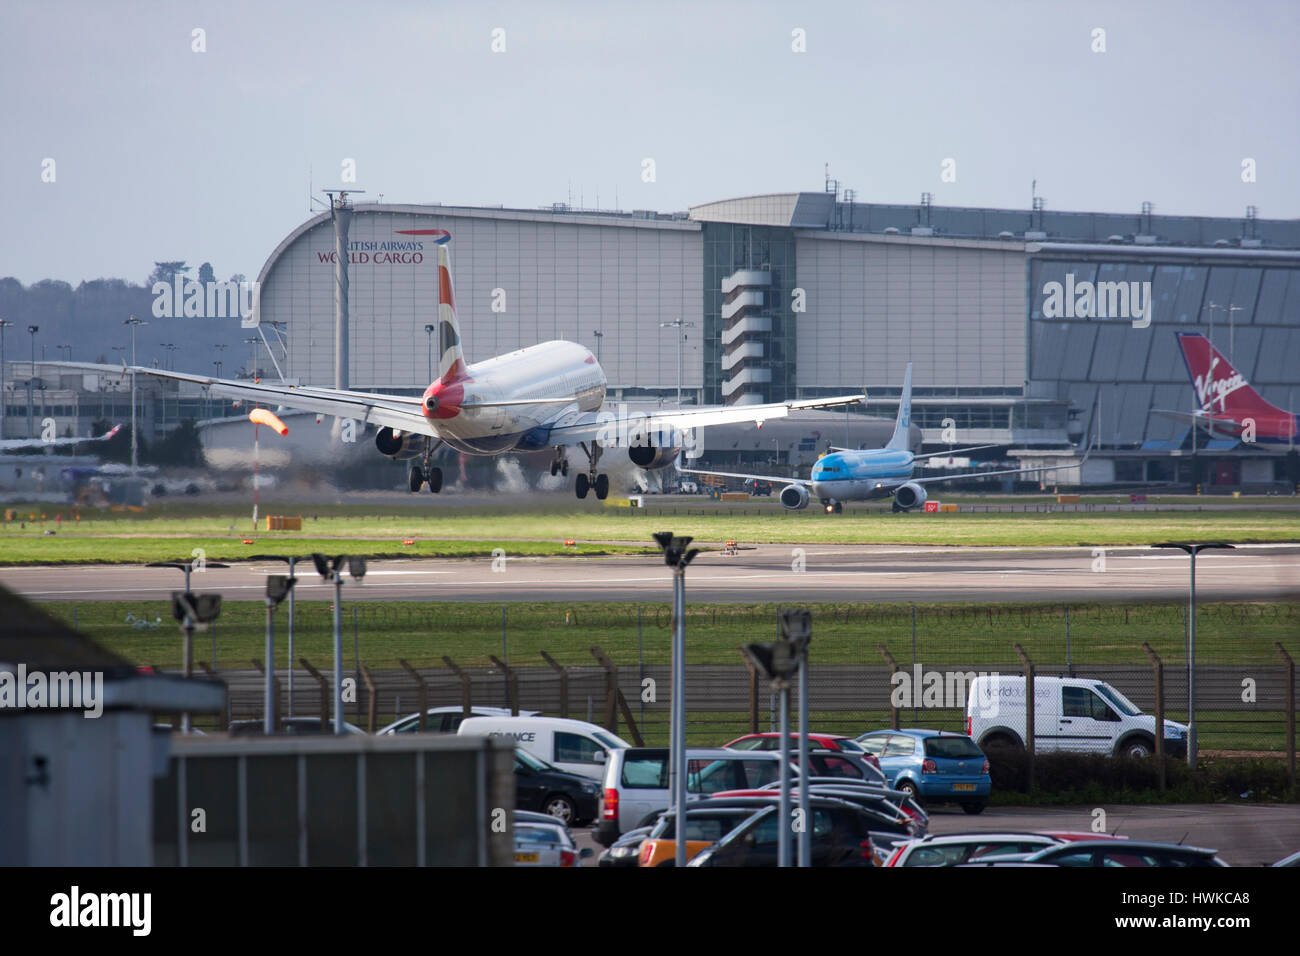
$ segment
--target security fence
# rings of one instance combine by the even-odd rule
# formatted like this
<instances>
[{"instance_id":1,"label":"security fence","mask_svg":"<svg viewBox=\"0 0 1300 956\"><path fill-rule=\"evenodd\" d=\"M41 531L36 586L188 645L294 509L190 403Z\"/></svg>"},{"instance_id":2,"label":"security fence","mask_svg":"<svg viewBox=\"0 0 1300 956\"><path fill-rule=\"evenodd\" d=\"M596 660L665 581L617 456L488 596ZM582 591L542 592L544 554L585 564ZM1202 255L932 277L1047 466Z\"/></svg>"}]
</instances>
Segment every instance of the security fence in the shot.
<instances>
[{"instance_id":1,"label":"security fence","mask_svg":"<svg viewBox=\"0 0 1300 956\"><path fill-rule=\"evenodd\" d=\"M668 655L670 616L667 605L478 605L404 602L345 606L344 676L353 680L346 718L364 728L377 727L417 710L421 680L429 706L486 705L532 710L613 724L630 740L629 716L646 744L667 743L671 684ZM928 674L939 674L946 692L937 698L920 693L897 713L900 725L952 730L964 729L964 696L951 694L952 676L980 673L1021 674L1025 668L1013 647L1020 644L1041 676L1084 676L1109 682L1146 712L1155 712L1155 681L1145 643L1163 662L1165 716L1171 720L1187 720L1186 605L1176 604L1003 605L814 604L808 700L815 730L856 734L892 724L890 670L895 668L923 687ZM1286 747L1288 686L1295 670L1278 649L1300 656L1300 603L1206 604L1197 609L1197 716L1201 752L1260 752L1281 755ZM686 617L688 737L693 744L720 744L740 734L774 727L774 701L765 680L753 678L738 652L739 644L770 640L777 632L776 606L695 605ZM230 720L261 718L263 695L258 617L243 622L222 617L215 635L197 636L195 656L211 668L209 645L218 653L216 673L230 685ZM298 603L296 656L328 676L330 608L322 602ZM315 680L299 662L294 671L294 715L318 715L322 698ZM288 714L288 673L281 611L277 648L280 714ZM155 665L174 671L174 654L158 655ZM115 639L97 629L90 632L112 648ZM623 701L610 697L611 669Z\"/></svg>"}]
</instances>

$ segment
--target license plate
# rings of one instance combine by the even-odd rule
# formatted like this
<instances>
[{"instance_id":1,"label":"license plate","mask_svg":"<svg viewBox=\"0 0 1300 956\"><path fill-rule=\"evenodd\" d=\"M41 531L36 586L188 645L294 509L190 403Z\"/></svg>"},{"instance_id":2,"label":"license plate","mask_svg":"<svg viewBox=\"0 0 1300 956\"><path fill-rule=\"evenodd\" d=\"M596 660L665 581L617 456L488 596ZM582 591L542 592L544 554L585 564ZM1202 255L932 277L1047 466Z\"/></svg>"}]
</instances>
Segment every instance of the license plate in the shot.
<instances>
[{"instance_id":1,"label":"license plate","mask_svg":"<svg viewBox=\"0 0 1300 956\"><path fill-rule=\"evenodd\" d=\"M526 853L514 853L514 861L517 863L536 863L539 859L539 854L535 852L530 852Z\"/></svg>"},{"instance_id":2,"label":"license plate","mask_svg":"<svg viewBox=\"0 0 1300 956\"><path fill-rule=\"evenodd\" d=\"M953 784L953 791L974 791L976 788L974 783L959 783L957 784Z\"/></svg>"}]
</instances>

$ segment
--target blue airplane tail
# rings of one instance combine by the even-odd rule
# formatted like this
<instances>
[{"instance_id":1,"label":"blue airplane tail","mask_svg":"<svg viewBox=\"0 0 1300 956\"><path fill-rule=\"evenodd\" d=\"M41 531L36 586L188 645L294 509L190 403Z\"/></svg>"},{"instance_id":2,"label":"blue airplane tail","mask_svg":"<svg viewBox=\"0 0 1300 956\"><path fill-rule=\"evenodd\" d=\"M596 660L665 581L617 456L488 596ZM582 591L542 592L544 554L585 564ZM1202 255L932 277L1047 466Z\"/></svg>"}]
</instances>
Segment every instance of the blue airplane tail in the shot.
<instances>
[{"instance_id":1,"label":"blue airplane tail","mask_svg":"<svg viewBox=\"0 0 1300 956\"><path fill-rule=\"evenodd\" d=\"M911 401L912 391L912 362L906 366L905 375L895 429L885 448L892 450L910 450Z\"/></svg>"}]
</instances>

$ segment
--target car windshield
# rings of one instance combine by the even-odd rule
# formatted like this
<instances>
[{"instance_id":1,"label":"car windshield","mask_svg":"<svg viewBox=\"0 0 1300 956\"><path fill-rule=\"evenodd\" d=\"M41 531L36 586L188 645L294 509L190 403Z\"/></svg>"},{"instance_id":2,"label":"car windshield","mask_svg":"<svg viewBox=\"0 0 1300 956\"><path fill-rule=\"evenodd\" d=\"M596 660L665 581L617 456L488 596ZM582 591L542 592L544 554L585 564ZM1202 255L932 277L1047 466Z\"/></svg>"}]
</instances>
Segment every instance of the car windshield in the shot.
<instances>
[{"instance_id":1,"label":"car windshield","mask_svg":"<svg viewBox=\"0 0 1300 956\"><path fill-rule=\"evenodd\" d=\"M1136 716L1142 713L1136 706L1117 690L1105 683L1099 683L1093 687L1099 693L1106 698L1119 710L1127 716Z\"/></svg>"},{"instance_id":2,"label":"car windshield","mask_svg":"<svg viewBox=\"0 0 1300 956\"><path fill-rule=\"evenodd\" d=\"M857 754L865 753L864 748L856 741L846 738L837 740L836 744L841 751Z\"/></svg>"},{"instance_id":3,"label":"car windshield","mask_svg":"<svg viewBox=\"0 0 1300 956\"><path fill-rule=\"evenodd\" d=\"M516 749L515 754L516 761L523 764L534 771L552 771L556 769L550 764L528 752L522 749Z\"/></svg>"},{"instance_id":4,"label":"car windshield","mask_svg":"<svg viewBox=\"0 0 1300 956\"><path fill-rule=\"evenodd\" d=\"M615 737L598 732L593 732L592 736L607 748L611 750L624 749L629 745Z\"/></svg>"},{"instance_id":5,"label":"car windshield","mask_svg":"<svg viewBox=\"0 0 1300 956\"><path fill-rule=\"evenodd\" d=\"M923 742L926 755L932 757L951 759L959 759L982 758L983 754L976 744L968 738L963 736L926 737Z\"/></svg>"}]
</instances>

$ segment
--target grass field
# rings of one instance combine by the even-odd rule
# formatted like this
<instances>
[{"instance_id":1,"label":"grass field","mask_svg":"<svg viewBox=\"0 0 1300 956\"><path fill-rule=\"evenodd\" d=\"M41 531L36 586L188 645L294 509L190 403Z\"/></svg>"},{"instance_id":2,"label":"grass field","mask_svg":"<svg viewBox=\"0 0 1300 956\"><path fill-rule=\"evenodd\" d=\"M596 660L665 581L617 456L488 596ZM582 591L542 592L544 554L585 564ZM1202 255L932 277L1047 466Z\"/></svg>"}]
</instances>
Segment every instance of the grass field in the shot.
<instances>
[{"instance_id":1,"label":"grass field","mask_svg":"<svg viewBox=\"0 0 1300 956\"><path fill-rule=\"evenodd\" d=\"M335 547L338 540L349 541L349 552L376 556L483 556L499 545L512 554L550 554L570 552L561 542L576 538L581 553L652 549L651 534L668 527L708 545L735 539L743 543L818 543L977 546L1134 546L1187 537L1236 543L1300 541L1300 511L1265 511L1243 506L1229 510L1196 512L895 514L865 510L832 517L817 512L754 511L741 515L717 507L692 514L648 514L637 509L591 506L566 510L398 507L381 513L375 506L314 505L307 509L272 503L262 513L303 516L303 532L253 531L247 513L187 503L153 507L146 513L74 512L69 508L17 509L18 517L0 526L0 565L51 563L130 563L187 558L194 547L204 547L210 560L233 560L265 552L306 554Z\"/></svg>"}]
</instances>

